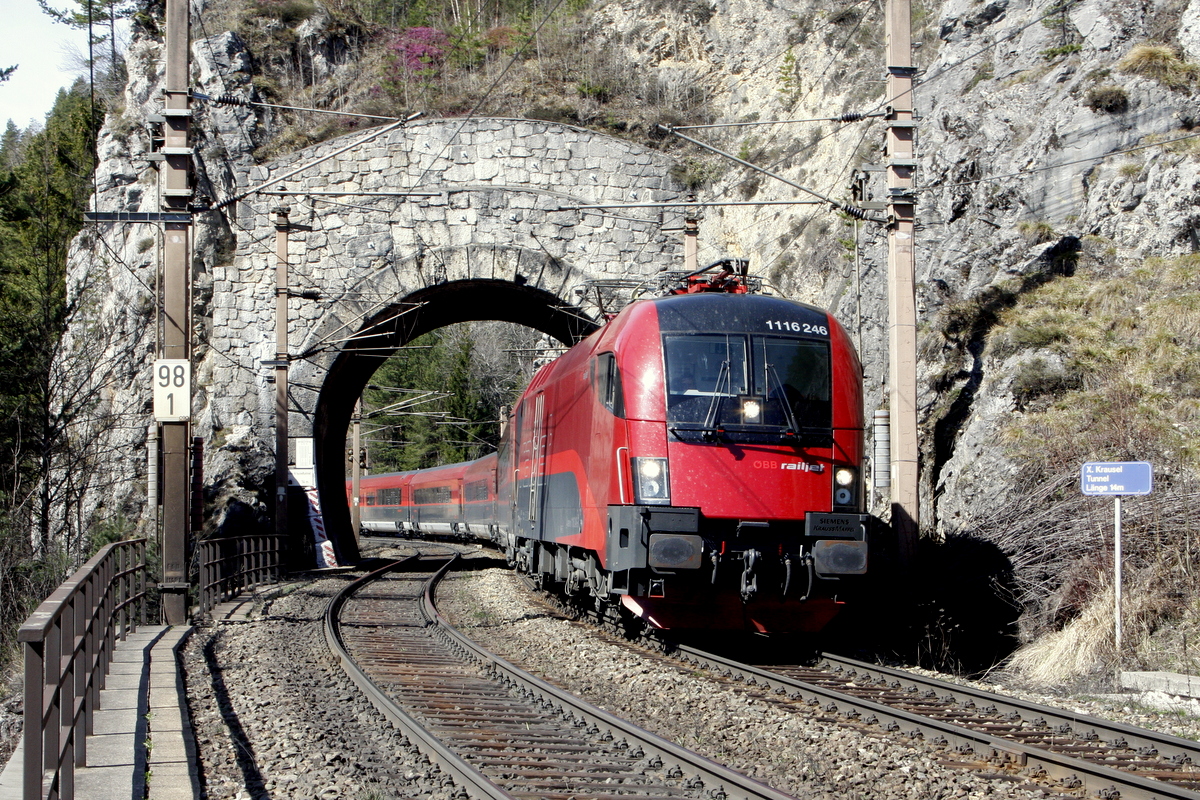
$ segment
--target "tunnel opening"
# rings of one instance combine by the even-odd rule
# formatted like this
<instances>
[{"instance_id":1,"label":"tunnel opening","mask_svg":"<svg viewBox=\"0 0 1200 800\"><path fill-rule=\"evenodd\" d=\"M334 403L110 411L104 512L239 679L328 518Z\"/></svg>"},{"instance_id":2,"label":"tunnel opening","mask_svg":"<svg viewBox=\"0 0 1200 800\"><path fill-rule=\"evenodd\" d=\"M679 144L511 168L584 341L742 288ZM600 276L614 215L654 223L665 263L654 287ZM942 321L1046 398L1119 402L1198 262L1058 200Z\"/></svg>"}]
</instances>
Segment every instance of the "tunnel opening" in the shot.
<instances>
[{"instance_id":1,"label":"tunnel opening","mask_svg":"<svg viewBox=\"0 0 1200 800\"><path fill-rule=\"evenodd\" d=\"M326 531L340 563L350 563L360 559L345 489L345 458L347 435L355 403L378 368L401 346L435 329L463 322L496 321L515 323L537 330L571 347L599 327L594 319L550 292L514 281L490 279L469 279L438 284L415 291L364 320L358 330L347 337L323 381L313 419L313 437L317 490Z\"/></svg>"}]
</instances>

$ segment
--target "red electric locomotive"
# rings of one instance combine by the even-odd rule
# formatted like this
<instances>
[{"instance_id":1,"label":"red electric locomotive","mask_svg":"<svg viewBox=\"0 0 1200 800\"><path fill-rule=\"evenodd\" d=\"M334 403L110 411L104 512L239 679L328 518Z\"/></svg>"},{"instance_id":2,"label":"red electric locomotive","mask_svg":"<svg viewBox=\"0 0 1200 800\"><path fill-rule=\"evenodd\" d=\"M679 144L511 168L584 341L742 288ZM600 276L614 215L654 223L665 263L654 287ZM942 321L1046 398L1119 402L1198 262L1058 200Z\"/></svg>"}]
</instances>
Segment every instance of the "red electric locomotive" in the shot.
<instances>
[{"instance_id":1,"label":"red electric locomotive","mask_svg":"<svg viewBox=\"0 0 1200 800\"><path fill-rule=\"evenodd\" d=\"M466 464L364 479L363 528L469 532L496 540L516 568L612 612L621 607L654 627L728 629L774 632L819 630L832 618L868 562L862 467L864 439L860 364L849 337L833 317L817 307L746 292L746 280L723 271L719 280L695 280L674 295L632 303L596 332L539 371L515 407L498 453ZM425 517L426 500L443 498L436 519Z\"/></svg>"}]
</instances>

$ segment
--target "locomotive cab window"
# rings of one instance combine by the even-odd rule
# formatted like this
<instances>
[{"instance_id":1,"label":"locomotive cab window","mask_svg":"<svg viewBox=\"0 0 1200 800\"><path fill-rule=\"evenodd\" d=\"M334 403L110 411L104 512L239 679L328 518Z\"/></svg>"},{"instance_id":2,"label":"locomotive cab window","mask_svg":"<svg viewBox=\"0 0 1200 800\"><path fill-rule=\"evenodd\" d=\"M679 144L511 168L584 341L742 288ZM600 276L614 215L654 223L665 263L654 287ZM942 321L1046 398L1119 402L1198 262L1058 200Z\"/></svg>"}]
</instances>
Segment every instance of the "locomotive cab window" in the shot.
<instances>
[{"instance_id":1,"label":"locomotive cab window","mask_svg":"<svg viewBox=\"0 0 1200 800\"><path fill-rule=\"evenodd\" d=\"M610 352L599 354L593 367L594 383L597 398L600 403L617 417L624 418L623 388L620 374L614 354Z\"/></svg>"},{"instance_id":2,"label":"locomotive cab window","mask_svg":"<svg viewBox=\"0 0 1200 800\"><path fill-rule=\"evenodd\" d=\"M828 340L756 334L712 335L664 335L668 423L679 425L678 432L709 433L715 431L800 432L828 431L832 423L830 354Z\"/></svg>"}]
</instances>

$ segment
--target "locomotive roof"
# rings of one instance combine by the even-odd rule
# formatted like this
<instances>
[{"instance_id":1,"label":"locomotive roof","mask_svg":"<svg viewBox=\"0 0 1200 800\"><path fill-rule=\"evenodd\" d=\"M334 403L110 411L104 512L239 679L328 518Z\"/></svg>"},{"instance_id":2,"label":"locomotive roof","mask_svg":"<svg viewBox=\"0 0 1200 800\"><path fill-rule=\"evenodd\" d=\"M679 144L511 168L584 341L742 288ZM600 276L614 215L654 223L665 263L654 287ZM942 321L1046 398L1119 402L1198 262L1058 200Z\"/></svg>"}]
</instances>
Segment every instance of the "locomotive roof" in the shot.
<instances>
[{"instance_id":1,"label":"locomotive roof","mask_svg":"<svg viewBox=\"0 0 1200 800\"><path fill-rule=\"evenodd\" d=\"M766 329L768 321L782 321L827 325L828 312L816 306L771 296L706 292L663 297L650 301L656 306L660 330L664 332L735 332Z\"/></svg>"}]
</instances>

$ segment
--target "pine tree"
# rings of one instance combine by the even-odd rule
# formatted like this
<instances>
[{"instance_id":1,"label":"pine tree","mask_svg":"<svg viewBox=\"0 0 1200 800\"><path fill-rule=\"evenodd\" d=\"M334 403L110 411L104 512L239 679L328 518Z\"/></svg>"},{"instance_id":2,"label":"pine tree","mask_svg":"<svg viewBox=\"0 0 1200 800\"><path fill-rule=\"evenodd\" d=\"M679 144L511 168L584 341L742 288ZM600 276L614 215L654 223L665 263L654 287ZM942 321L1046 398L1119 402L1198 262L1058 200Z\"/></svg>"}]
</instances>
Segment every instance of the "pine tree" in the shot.
<instances>
[{"instance_id":1,"label":"pine tree","mask_svg":"<svg viewBox=\"0 0 1200 800\"><path fill-rule=\"evenodd\" d=\"M48 0L37 0L39 5L46 14L56 21L74 28L88 30L90 34L89 62L95 61L91 55L92 47L107 43L109 47L108 73L115 74L119 64L116 35L116 20L132 17L137 12L137 3L133 0L74 0L76 6L63 9L54 8ZM108 29L108 34L97 34L96 30L105 25ZM95 66L90 62L89 67Z\"/></svg>"},{"instance_id":2,"label":"pine tree","mask_svg":"<svg viewBox=\"0 0 1200 800\"><path fill-rule=\"evenodd\" d=\"M43 129L22 131L10 121L0 141L0 667L11 653L16 627L80 559L80 541L72 545L52 521L68 518L66 493L86 471L87 456L75 452L66 427L92 403L88 397L68 391L55 360L74 309L67 293L67 254L81 226L83 209L90 193L97 123L81 82L71 91L61 91ZM71 470L60 469L69 459Z\"/></svg>"},{"instance_id":3,"label":"pine tree","mask_svg":"<svg viewBox=\"0 0 1200 800\"><path fill-rule=\"evenodd\" d=\"M73 310L67 299L67 255L73 239L82 227L82 211L90 193L97 122L79 81L72 91L61 91L42 131L23 138L19 154L11 156L11 128L6 134L0 154L16 163L0 177L0 445L6 512L21 511L37 533L37 544L43 552L52 546L51 511L60 489L49 478L54 457L66 443L65 428L78 406L55 396L55 357Z\"/></svg>"}]
</instances>

